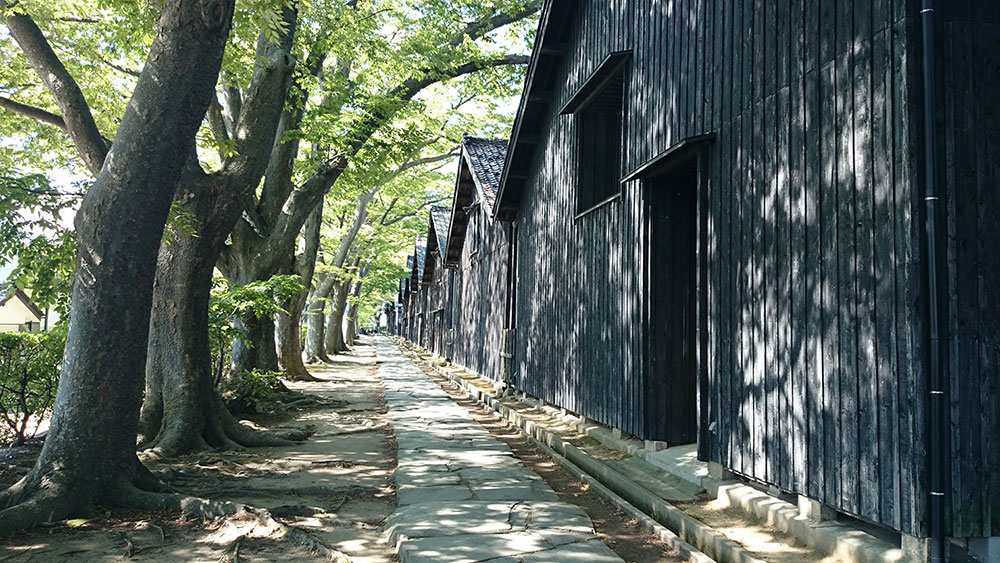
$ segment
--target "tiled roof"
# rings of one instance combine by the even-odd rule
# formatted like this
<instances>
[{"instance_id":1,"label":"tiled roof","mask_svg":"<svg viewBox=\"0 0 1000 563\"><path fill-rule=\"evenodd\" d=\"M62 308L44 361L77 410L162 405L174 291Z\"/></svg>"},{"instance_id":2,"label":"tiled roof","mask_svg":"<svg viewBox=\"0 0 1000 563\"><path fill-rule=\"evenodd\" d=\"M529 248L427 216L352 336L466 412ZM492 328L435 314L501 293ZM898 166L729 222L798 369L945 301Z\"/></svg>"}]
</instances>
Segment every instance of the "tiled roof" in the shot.
<instances>
[{"instance_id":1,"label":"tiled roof","mask_svg":"<svg viewBox=\"0 0 1000 563\"><path fill-rule=\"evenodd\" d=\"M426 237L417 237L415 246L416 266L417 274L416 281L422 279L425 263L427 242Z\"/></svg>"},{"instance_id":2,"label":"tiled roof","mask_svg":"<svg viewBox=\"0 0 1000 563\"><path fill-rule=\"evenodd\" d=\"M500 139L490 139L468 136L464 136L463 141L464 151L468 158L470 168L478 184L484 192L491 210L495 203L502 173L507 150L508 141Z\"/></svg>"},{"instance_id":3,"label":"tiled roof","mask_svg":"<svg viewBox=\"0 0 1000 563\"><path fill-rule=\"evenodd\" d=\"M451 207L441 206L432 206L430 213L434 229L437 236L438 247L443 253L447 246L447 240L451 214Z\"/></svg>"}]
</instances>

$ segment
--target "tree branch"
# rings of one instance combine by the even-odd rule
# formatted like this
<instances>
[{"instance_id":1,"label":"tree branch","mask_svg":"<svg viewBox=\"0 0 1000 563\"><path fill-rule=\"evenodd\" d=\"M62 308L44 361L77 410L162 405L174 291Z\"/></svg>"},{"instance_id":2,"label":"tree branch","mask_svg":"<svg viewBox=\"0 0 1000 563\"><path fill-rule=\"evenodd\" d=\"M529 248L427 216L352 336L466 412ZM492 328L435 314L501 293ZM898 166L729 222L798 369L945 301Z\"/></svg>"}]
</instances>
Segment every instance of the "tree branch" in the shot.
<instances>
[{"instance_id":1,"label":"tree branch","mask_svg":"<svg viewBox=\"0 0 1000 563\"><path fill-rule=\"evenodd\" d=\"M397 173L392 176L394 177L406 171L418 167L439 162L453 158L459 155L459 149L456 147L444 153L429 157L411 160L398 167Z\"/></svg>"},{"instance_id":2,"label":"tree branch","mask_svg":"<svg viewBox=\"0 0 1000 563\"><path fill-rule=\"evenodd\" d=\"M422 78L410 78L398 86L387 97L396 101L386 110L381 112L374 112L360 125L348 152L352 156L358 152L372 134L383 124L387 122L410 100L421 91L431 85L445 80L473 73L486 68L515 65L526 65L530 60L530 56L522 55L508 54L497 58L480 61L471 61L452 68L426 72Z\"/></svg>"},{"instance_id":3,"label":"tree branch","mask_svg":"<svg viewBox=\"0 0 1000 563\"><path fill-rule=\"evenodd\" d=\"M285 104L281 113L276 136L264 176L264 183L257 209L258 213L271 223L276 223L278 216L294 187L292 180L295 160L298 156L300 143L297 135L287 140L282 139L286 132L298 129L304 116L305 99L297 99ZM305 64L308 72L313 76L318 76L328 55L324 46L329 35L330 26L324 26L311 46Z\"/></svg>"},{"instance_id":4,"label":"tree branch","mask_svg":"<svg viewBox=\"0 0 1000 563\"><path fill-rule=\"evenodd\" d=\"M542 0L533 0L525 4L523 9L512 14L501 13L493 16L485 20L480 20L469 23L462 31L458 33L445 43L444 45L457 46L463 43L466 37L473 41L494 30L499 28L524 19L535 13L541 8Z\"/></svg>"},{"instance_id":5,"label":"tree branch","mask_svg":"<svg viewBox=\"0 0 1000 563\"><path fill-rule=\"evenodd\" d=\"M303 251L294 258L294 271L302 277L302 283L307 287L311 287L320 246L323 205L321 201L310 215L303 228L304 244Z\"/></svg>"},{"instance_id":6,"label":"tree branch","mask_svg":"<svg viewBox=\"0 0 1000 563\"><path fill-rule=\"evenodd\" d=\"M85 196L85 192L70 192L66 193L51 189L46 190L31 188L25 186L14 184L5 184L2 188L16 190L38 195L54 197L81 197Z\"/></svg>"},{"instance_id":7,"label":"tree branch","mask_svg":"<svg viewBox=\"0 0 1000 563\"><path fill-rule=\"evenodd\" d=\"M229 139L228 130L225 123L222 106L217 96L214 96L210 102L206 117L215 138L216 143L220 145L220 159L224 161L227 155L223 153L222 147Z\"/></svg>"},{"instance_id":8,"label":"tree branch","mask_svg":"<svg viewBox=\"0 0 1000 563\"><path fill-rule=\"evenodd\" d=\"M385 226L386 222L388 216L397 203L399 199L398 197L394 197L383 213L383 214L379 221L379 225Z\"/></svg>"},{"instance_id":9,"label":"tree branch","mask_svg":"<svg viewBox=\"0 0 1000 563\"><path fill-rule=\"evenodd\" d=\"M423 76L419 78L415 76L405 81L389 93L388 98L397 100L387 110L373 112L359 126L347 154L351 157L358 152L372 134L383 124L389 121L401 107L423 89L438 82L475 72L487 68L511 65L529 64L530 56L508 54L497 58L480 61L473 61L448 69L421 69ZM461 31L448 40L445 44L454 46L463 43L466 37L474 41L490 32L514 22L522 20L537 12L541 8L542 0L530 0L521 11L511 14L497 14L489 18L470 23Z\"/></svg>"},{"instance_id":10,"label":"tree branch","mask_svg":"<svg viewBox=\"0 0 1000 563\"><path fill-rule=\"evenodd\" d=\"M108 145L97 127L89 106L78 84L66 69L33 19L26 14L12 14L4 17L4 21L11 33L35 71L53 96L62 113L62 118L79 154L90 171L96 175L100 172L109 149ZM0 0L0 7L9 8L9 1Z\"/></svg>"},{"instance_id":11,"label":"tree branch","mask_svg":"<svg viewBox=\"0 0 1000 563\"><path fill-rule=\"evenodd\" d=\"M85 23L92 24L101 23L100 20L89 18L67 17L60 17L55 19L58 21L68 23Z\"/></svg>"},{"instance_id":12,"label":"tree branch","mask_svg":"<svg viewBox=\"0 0 1000 563\"><path fill-rule=\"evenodd\" d=\"M67 129L66 125L62 117L58 115L36 107L20 103L5 97L0 97L0 107L12 111L16 113L59 128L63 130Z\"/></svg>"},{"instance_id":13,"label":"tree branch","mask_svg":"<svg viewBox=\"0 0 1000 563\"><path fill-rule=\"evenodd\" d=\"M420 213L420 211L428 206L447 200L450 196L444 196L439 198L427 200L421 204L411 212L397 216L392 219L381 223L382 226L389 226L399 222L405 219L413 217Z\"/></svg>"},{"instance_id":14,"label":"tree branch","mask_svg":"<svg viewBox=\"0 0 1000 563\"><path fill-rule=\"evenodd\" d=\"M127 68L102 58L102 62L113 69L125 74L135 77L139 77L142 71Z\"/></svg>"},{"instance_id":15,"label":"tree branch","mask_svg":"<svg viewBox=\"0 0 1000 563\"><path fill-rule=\"evenodd\" d=\"M287 251L288 240L294 240L308 216L347 167L348 160L346 155L338 153L324 160L300 186L292 191L286 204L284 205L266 242L267 248L261 255L271 260Z\"/></svg>"},{"instance_id":16,"label":"tree branch","mask_svg":"<svg viewBox=\"0 0 1000 563\"><path fill-rule=\"evenodd\" d=\"M246 185L251 194L267 169L269 157L273 150L281 115L274 109L282 107L287 98L295 60L291 53L298 15L297 9L285 7L282 18L287 27L276 43L272 42L263 31L259 34L255 59L255 67L238 114L233 117L235 121L231 136L236 145L235 154L224 161L223 170L240 185Z\"/></svg>"},{"instance_id":17,"label":"tree branch","mask_svg":"<svg viewBox=\"0 0 1000 563\"><path fill-rule=\"evenodd\" d=\"M226 83L223 87L223 97L222 101L224 109L223 115L224 115L226 126L229 132L230 137L235 135L236 124L242 109L242 95L238 87Z\"/></svg>"}]
</instances>

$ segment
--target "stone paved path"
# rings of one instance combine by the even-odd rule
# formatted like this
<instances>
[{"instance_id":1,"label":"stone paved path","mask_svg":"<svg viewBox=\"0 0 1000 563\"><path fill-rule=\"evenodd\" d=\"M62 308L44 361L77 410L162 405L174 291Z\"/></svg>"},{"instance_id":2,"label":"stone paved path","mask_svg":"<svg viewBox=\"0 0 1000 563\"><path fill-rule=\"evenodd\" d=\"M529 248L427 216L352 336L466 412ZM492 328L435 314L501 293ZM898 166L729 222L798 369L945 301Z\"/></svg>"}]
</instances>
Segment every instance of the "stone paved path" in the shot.
<instances>
[{"instance_id":1,"label":"stone paved path","mask_svg":"<svg viewBox=\"0 0 1000 563\"><path fill-rule=\"evenodd\" d=\"M398 468L395 474L398 508L385 524L386 538L397 547L402 563L444 562L537 563L599 563L623 561L596 537L590 517L577 506L559 501L557 496L539 476L522 465L505 444L498 441L463 408L452 401L445 392L386 339L377 340L378 370L384 384L388 416L398 444Z\"/></svg>"}]
</instances>

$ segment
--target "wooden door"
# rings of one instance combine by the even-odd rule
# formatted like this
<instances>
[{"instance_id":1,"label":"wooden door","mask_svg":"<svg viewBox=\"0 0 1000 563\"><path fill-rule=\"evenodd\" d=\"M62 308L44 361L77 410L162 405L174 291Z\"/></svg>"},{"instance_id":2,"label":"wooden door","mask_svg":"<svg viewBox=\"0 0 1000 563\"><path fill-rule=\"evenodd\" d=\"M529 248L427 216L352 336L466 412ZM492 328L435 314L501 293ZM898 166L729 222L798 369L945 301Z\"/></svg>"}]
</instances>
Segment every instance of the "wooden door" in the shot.
<instances>
[{"instance_id":1,"label":"wooden door","mask_svg":"<svg viewBox=\"0 0 1000 563\"><path fill-rule=\"evenodd\" d=\"M647 331L646 346L647 416L652 417L651 426L654 435L672 445L690 443L697 440L696 281L697 157L645 181L648 225L647 254Z\"/></svg>"}]
</instances>

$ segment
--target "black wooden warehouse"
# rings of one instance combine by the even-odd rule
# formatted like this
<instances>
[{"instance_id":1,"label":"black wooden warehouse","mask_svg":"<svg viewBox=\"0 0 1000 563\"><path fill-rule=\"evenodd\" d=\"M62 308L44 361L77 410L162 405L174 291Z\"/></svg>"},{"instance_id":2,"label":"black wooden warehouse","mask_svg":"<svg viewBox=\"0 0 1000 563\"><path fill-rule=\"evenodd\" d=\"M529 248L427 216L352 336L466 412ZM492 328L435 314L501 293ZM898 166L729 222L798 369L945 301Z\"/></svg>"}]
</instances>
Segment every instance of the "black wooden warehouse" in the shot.
<instances>
[{"instance_id":1,"label":"black wooden warehouse","mask_svg":"<svg viewBox=\"0 0 1000 563\"><path fill-rule=\"evenodd\" d=\"M415 242L414 254L410 262L411 274L407 283L409 289L404 305L404 330L406 339L417 344L422 343L426 332L427 291L423 290L421 282L426 258L427 242L426 237L418 237Z\"/></svg>"},{"instance_id":2,"label":"black wooden warehouse","mask_svg":"<svg viewBox=\"0 0 1000 563\"><path fill-rule=\"evenodd\" d=\"M508 141L465 136L462 143L444 261L455 273L453 362L497 382L503 379L504 358L503 353L504 332L508 325L508 263L510 259L509 224L491 221L490 216L494 207Z\"/></svg>"},{"instance_id":3,"label":"black wooden warehouse","mask_svg":"<svg viewBox=\"0 0 1000 563\"><path fill-rule=\"evenodd\" d=\"M409 336L409 305L408 307L410 292L410 278L407 277L400 280L399 304L398 318L399 336L406 338ZM413 256L407 256L407 270L412 269Z\"/></svg>"},{"instance_id":4,"label":"black wooden warehouse","mask_svg":"<svg viewBox=\"0 0 1000 563\"><path fill-rule=\"evenodd\" d=\"M514 224L516 298L514 385L534 395L642 438L699 444L699 455L749 478L818 500L839 510L917 537L927 535L928 288L924 281L921 36L917 3L903 0L673 0L546 1L493 215ZM945 211L942 240L947 389L949 403L947 521L950 536L1000 536L1000 326L997 284L1000 205L1000 11L992 1L940 2L937 53L941 70L937 109L940 185Z\"/></svg>"},{"instance_id":5,"label":"black wooden warehouse","mask_svg":"<svg viewBox=\"0 0 1000 563\"><path fill-rule=\"evenodd\" d=\"M421 292L426 294L425 310L426 330L419 344L442 357L450 358L450 351L446 349L450 346L449 333L452 327L452 300L454 271L445 267L442 249L447 247L449 222L451 215L451 209L443 206L432 206L429 215L429 223L427 237L426 256L422 273L420 274Z\"/></svg>"}]
</instances>

